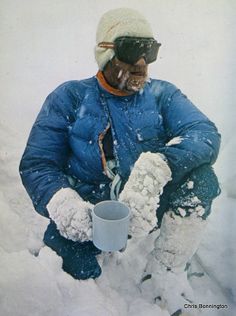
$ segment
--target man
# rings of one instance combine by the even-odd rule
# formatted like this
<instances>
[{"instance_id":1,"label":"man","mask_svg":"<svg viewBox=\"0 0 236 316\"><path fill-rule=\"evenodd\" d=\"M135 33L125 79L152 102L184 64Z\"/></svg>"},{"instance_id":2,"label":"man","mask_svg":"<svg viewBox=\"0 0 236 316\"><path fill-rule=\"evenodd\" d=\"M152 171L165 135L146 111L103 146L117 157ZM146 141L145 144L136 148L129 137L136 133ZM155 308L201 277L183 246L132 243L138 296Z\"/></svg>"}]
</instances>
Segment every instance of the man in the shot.
<instances>
[{"instance_id":1,"label":"man","mask_svg":"<svg viewBox=\"0 0 236 316\"><path fill-rule=\"evenodd\" d=\"M198 247L211 207L212 201L219 193L218 182L211 166L217 158L220 142L220 137L214 124L202 113L172 84L161 80L147 79L148 65L156 60L160 44L154 39L150 25L141 14L134 10L124 8L108 11L100 20L97 31L95 55L99 70L96 76L85 80L65 82L48 96L33 126L20 166L20 172L23 183L34 204L35 209L42 215L51 218L43 241L63 258L63 269L77 279L96 278L102 273L95 256L101 252L91 243L91 210L94 204L102 200L117 199L127 204L131 209L130 235L145 236L158 224L162 228L147 266L142 280L143 288L148 287L153 289L154 297L167 305L171 313L177 311L181 306L173 300L173 292L167 290L170 284L175 284L182 280L186 264ZM188 280L174 295L178 297L177 302L181 302L188 298L184 295Z\"/></svg>"}]
</instances>

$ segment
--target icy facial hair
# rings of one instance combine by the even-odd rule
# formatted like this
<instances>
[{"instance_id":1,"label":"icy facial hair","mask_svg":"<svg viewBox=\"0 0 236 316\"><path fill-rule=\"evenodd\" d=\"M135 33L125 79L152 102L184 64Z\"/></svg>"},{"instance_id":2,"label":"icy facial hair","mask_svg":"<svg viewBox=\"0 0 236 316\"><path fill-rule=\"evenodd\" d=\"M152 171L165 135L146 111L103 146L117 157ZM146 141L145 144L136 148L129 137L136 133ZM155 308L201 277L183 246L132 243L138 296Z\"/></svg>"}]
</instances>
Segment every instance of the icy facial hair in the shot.
<instances>
[{"instance_id":1,"label":"icy facial hair","mask_svg":"<svg viewBox=\"0 0 236 316\"><path fill-rule=\"evenodd\" d=\"M118 86L119 89L122 90L132 91L136 92L140 90L144 87L145 83L147 80L147 74L143 75L143 76L131 74L130 71L128 71L120 70L118 77L117 77L120 82Z\"/></svg>"}]
</instances>

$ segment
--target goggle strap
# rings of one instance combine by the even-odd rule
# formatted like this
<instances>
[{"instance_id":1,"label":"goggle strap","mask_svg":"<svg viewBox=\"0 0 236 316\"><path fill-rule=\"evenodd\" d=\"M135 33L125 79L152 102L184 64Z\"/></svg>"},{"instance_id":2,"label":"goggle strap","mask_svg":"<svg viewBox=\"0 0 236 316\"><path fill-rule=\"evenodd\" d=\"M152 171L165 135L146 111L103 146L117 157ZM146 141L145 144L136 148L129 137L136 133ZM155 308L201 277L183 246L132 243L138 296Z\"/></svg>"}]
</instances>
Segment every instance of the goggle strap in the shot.
<instances>
[{"instance_id":1,"label":"goggle strap","mask_svg":"<svg viewBox=\"0 0 236 316\"><path fill-rule=\"evenodd\" d=\"M102 48L107 48L114 49L115 48L115 44L110 42L102 42L97 45Z\"/></svg>"}]
</instances>

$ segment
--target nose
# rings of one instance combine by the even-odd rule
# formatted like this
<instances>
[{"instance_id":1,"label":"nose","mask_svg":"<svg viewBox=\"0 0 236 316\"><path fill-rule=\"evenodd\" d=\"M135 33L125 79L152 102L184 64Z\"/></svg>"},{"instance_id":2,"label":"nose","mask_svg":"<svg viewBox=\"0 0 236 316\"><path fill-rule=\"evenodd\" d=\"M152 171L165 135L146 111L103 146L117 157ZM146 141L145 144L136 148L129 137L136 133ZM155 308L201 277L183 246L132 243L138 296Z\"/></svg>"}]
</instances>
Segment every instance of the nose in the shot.
<instances>
[{"instance_id":1,"label":"nose","mask_svg":"<svg viewBox=\"0 0 236 316\"><path fill-rule=\"evenodd\" d=\"M142 56L135 64L135 65L144 66L146 65L146 62L144 58Z\"/></svg>"}]
</instances>

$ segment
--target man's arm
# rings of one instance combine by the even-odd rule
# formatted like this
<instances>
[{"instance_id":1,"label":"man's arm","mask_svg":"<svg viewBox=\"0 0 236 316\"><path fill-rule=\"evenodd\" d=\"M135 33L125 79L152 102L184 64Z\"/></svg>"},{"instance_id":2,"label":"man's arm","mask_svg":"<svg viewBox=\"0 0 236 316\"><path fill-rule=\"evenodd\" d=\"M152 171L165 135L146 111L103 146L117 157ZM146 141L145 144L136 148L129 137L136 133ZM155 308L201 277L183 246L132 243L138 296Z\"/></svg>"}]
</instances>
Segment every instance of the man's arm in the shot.
<instances>
[{"instance_id":1,"label":"man's arm","mask_svg":"<svg viewBox=\"0 0 236 316\"><path fill-rule=\"evenodd\" d=\"M70 187L68 180L64 172L65 165L70 151L68 140L68 133L70 124L73 119L73 112L70 99L65 92L59 93L53 92L48 96L32 128L20 165L20 174L24 185L28 193L31 198L35 208L41 215L48 216L46 205L58 189ZM59 92L63 90L60 88Z\"/></svg>"},{"instance_id":2,"label":"man's arm","mask_svg":"<svg viewBox=\"0 0 236 316\"><path fill-rule=\"evenodd\" d=\"M180 90L176 90L170 97L166 97L163 101L162 111L163 119L166 131L170 140L179 137L179 141L171 145L171 143L160 149L159 152L165 155L172 172L172 180L175 184L188 173L192 170L204 164L213 164L215 161L218 155L220 144L220 136L214 124L198 109L188 100L186 96L182 94Z\"/></svg>"}]
</instances>

